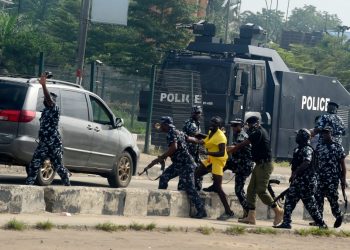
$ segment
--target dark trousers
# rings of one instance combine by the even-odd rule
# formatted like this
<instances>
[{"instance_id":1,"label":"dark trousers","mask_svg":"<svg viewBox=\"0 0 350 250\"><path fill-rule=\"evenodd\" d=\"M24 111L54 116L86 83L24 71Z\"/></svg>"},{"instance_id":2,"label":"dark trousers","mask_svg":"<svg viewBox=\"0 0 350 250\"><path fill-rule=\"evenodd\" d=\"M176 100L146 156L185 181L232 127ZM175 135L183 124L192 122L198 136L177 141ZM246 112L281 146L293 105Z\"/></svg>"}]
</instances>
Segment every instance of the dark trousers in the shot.
<instances>
[{"instance_id":1,"label":"dark trousers","mask_svg":"<svg viewBox=\"0 0 350 250\"><path fill-rule=\"evenodd\" d=\"M160 177L159 180L159 184L158 188L161 189L167 189L169 180L170 180L175 177L178 176L181 181L186 192L189 198L192 203L196 208L197 211L201 211L204 209L204 205L198 193L195 188L194 177L194 170L195 166L192 166L188 164L186 165L181 164L183 163L173 163L167 168L166 169Z\"/></svg>"},{"instance_id":2,"label":"dark trousers","mask_svg":"<svg viewBox=\"0 0 350 250\"><path fill-rule=\"evenodd\" d=\"M319 225L323 224L323 220L322 215L319 210L317 204L316 200L314 195L316 190L316 177L312 177L308 179L299 178L295 179L292 184L291 184L287 193L285 202L284 207L284 212L283 223L289 224L293 221L291 219L292 213L296 206L299 200L301 199L307 210L315 222Z\"/></svg>"},{"instance_id":3,"label":"dark trousers","mask_svg":"<svg viewBox=\"0 0 350 250\"><path fill-rule=\"evenodd\" d=\"M323 215L324 205L324 199L325 197L329 201L332 213L335 218L341 216L341 213L338 201L339 197L338 190L339 182L339 178L331 178L330 179L328 175L324 177L323 176L319 176L319 181L317 189L317 192L315 196L320 213Z\"/></svg>"},{"instance_id":4,"label":"dark trousers","mask_svg":"<svg viewBox=\"0 0 350 250\"><path fill-rule=\"evenodd\" d=\"M249 173L248 175L244 174L236 173L235 178L235 193L243 209L247 211L249 210L249 207L244 189L244 187L247 177L248 179Z\"/></svg>"},{"instance_id":5,"label":"dark trousers","mask_svg":"<svg viewBox=\"0 0 350 250\"><path fill-rule=\"evenodd\" d=\"M26 184L30 185L34 184L38 174L39 170L42 166L45 160L49 159L54 169L58 174L61 178L63 184L65 185L69 184L69 174L68 170L64 167L63 162L63 149L62 144L55 144L49 145L45 143L39 143L39 144L35 151L31 162L28 169L28 176L26 180Z\"/></svg>"}]
</instances>

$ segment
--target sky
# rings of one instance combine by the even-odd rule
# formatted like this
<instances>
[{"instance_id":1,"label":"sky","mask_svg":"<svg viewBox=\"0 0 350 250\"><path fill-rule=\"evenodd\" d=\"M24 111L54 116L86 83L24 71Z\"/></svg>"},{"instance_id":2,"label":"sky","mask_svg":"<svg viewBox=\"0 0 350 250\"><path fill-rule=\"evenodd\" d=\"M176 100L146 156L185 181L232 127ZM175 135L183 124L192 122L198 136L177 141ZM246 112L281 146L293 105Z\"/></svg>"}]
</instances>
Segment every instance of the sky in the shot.
<instances>
[{"instance_id":1,"label":"sky","mask_svg":"<svg viewBox=\"0 0 350 250\"><path fill-rule=\"evenodd\" d=\"M316 7L318 11L326 11L331 14L337 14L342 21L344 25L350 26L350 0L290 0L289 9L289 15L293 9L297 7L301 8L305 5L312 5ZM266 8L266 4L265 0L242 0L241 11L249 10L253 12L261 11L262 8ZM280 11L287 12L288 0L278 0L278 8ZM275 9L276 7L277 0L272 0L272 9ZM271 0L267 0L269 5Z\"/></svg>"}]
</instances>

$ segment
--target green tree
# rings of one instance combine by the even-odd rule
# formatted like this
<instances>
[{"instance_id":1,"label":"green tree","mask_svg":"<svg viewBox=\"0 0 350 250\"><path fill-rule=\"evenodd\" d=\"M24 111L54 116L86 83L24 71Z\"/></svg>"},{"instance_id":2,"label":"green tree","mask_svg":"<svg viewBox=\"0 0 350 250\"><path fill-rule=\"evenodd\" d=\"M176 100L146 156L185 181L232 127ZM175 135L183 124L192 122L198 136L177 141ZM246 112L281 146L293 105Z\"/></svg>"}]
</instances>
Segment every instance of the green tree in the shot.
<instances>
[{"instance_id":1,"label":"green tree","mask_svg":"<svg viewBox=\"0 0 350 250\"><path fill-rule=\"evenodd\" d=\"M287 25L286 23L286 28L292 30L305 32L322 31L330 29L334 29L342 23L336 14L332 15L327 12L323 12L317 11L316 7L311 5L306 5L302 8L295 8L290 16Z\"/></svg>"},{"instance_id":2,"label":"green tree","mask_svg":"<svg viewBox=\"0 0 350 250\"><path fill-rule=\"evenodd\" d=\"M87 49L87 57L92 57L97 56L103 59L106 63L123 69L127 72L134 73L137 69L141 75L148 75L150 66L155 63L159 63L165 52L172 49L177 49L184 48L191 38L191 34L186 30L175 28L178 23L187 24L195 22L194 15L196 8L188 4L186 0L179 0L175 1L171 0L135 0L130 2L129 13L128 26L124 27L108 25L93 24L89 33L89 37Z\"/></svg>"},{"instance_id":3,"label":"green tree","mask_svg":"<svg viewBox=\"0 0 350 250\"><path fill-rule=\"evenodd\" d=\"M246 11L241 14L242 23L253 23L262 27L267 33L267 40L270 41L277 42L279 41L281 37L281 33L283 25L283 19L284 13L280 11L272 10L270 9L268 10L264 8L261 12L257 12L256 14L249 11Z\"/></svg>"}]
</instances>

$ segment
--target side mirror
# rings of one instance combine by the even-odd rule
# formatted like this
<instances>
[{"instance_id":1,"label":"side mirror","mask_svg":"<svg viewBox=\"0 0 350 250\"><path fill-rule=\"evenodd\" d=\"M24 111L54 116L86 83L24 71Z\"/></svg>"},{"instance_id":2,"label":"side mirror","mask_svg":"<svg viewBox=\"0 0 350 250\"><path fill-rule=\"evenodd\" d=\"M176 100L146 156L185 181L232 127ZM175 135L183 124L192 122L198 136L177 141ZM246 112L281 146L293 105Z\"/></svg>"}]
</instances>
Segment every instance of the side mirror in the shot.
<instances>
[{"instance_id":1,"label":"side mirror","mask_svg":"<svg viewBox=\"0 0 350 250\"><path fill-rule=\"evenodd\" d=\"M122 118L117 117L115 120L115 127L118 128L123 126L124 124L124 122Z\"/></svg>"}]
</instances>

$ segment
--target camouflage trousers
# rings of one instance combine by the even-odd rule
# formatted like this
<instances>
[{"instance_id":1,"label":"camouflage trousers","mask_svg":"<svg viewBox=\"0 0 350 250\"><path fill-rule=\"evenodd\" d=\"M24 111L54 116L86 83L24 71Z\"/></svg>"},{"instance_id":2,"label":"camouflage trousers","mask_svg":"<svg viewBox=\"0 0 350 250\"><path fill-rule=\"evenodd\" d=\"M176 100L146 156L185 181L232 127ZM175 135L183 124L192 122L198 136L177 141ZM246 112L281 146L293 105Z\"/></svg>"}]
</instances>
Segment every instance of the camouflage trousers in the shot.
<instances>
[{"instance_id":1,"label":"camouflage trousers","mask_svg":"<svg viewBox=\"0 0 350 250\"><path fill-rule=\"evenodd\" d=\"M167 168L166 169L160 177L159 180L159 184L158 188L161 189L167 189L169 181L177 176L179 176L179 180L180 180L183 186L184 190L187 194L190 200L195 207L197 211L201 211L204 209L204 205L198 193L195 188L194 176L194 172L195 166L191 164L175 163L173 163Z\"/></svg>"},{"instance_id":2,"label":"camouflage trousers","mask_svg":"<svg viewBox=\"0 0 350 250\"><path fill-rule=\"evenodd\" d=\"M44 143L39 143L39 144L35 151L31 162L28 168L28 175L26 180L26 184L30 185L34 184L37 177L39 171L43 164L46 159L50 159L50 161L54 169L58 174L61 178L63 185L70 185L69 177L69 173L67 169L63 165L63 149L62 144L52 144L52 145Z\"/></svg>"},{"instance_id":3,"label":"camouflage trousers","mask_svg":"<svg viewBox=\"0 0 350 250\"><path fill-rule=\"evenodd\" d=\"M326 197L330 204L331 209L332 213L335 218L341 216L341 212L338 201L339 197L338 189L339 183L339 178L330 178L329 175L323 176L322 175L318 177L319 182L318 183L317 192L315 196L319 210L320 210L321 215L323 215L324 205L324 198Z\"/></svg>"},{"instance_id":4,"label":"camouflage trousers","mask_svg":"<svg viewBox=\"0 0 350 250\"><path fill-rule=\"evenodd\" d=\"M291 219L292 213L300 199L301 199L310 215L317 224L319 225L323 224L323 220L322 215L318 209L317 203L314 195L316 190L317 185L317 181L315 175L310 177L306 177L296 178L291 184L287 193L285 202L284 207L284 212L283 223L287 224L291 224L292 220Z\"/></svg>"},{"instance_id":5,"label":"camouflage trousers","mask_svg":"<svg viewBox=\"0 0 350 250\"><path fill-rule=\"evenodd\" d=\"M249 205L247 201L246 195L244 189L244 187L246 180L250 174L251 173L236 173L235 178L235 193L243 209L247 211L249 210Z\"/></svg>"}]
</instances>

